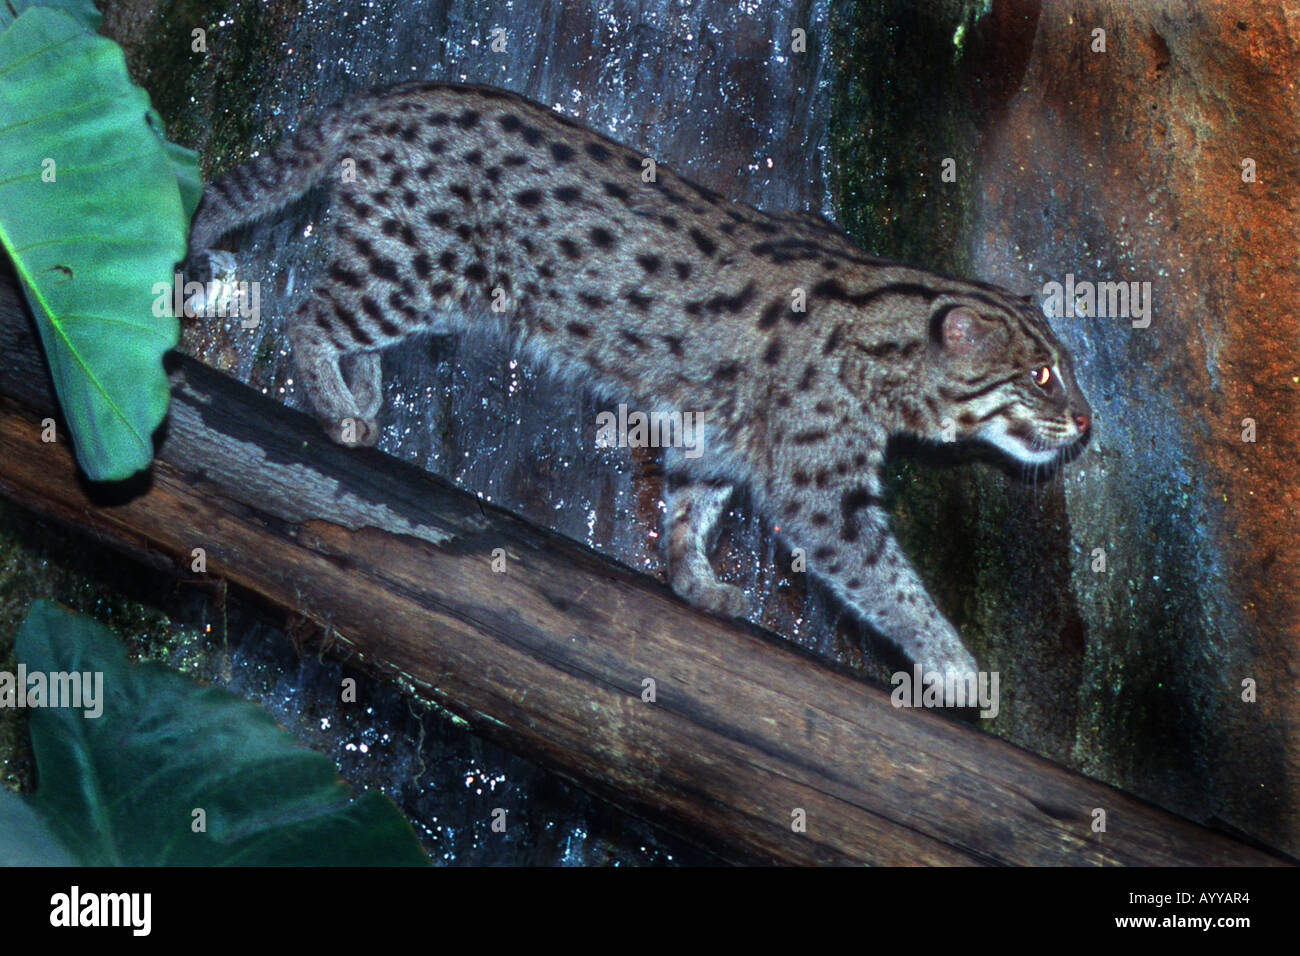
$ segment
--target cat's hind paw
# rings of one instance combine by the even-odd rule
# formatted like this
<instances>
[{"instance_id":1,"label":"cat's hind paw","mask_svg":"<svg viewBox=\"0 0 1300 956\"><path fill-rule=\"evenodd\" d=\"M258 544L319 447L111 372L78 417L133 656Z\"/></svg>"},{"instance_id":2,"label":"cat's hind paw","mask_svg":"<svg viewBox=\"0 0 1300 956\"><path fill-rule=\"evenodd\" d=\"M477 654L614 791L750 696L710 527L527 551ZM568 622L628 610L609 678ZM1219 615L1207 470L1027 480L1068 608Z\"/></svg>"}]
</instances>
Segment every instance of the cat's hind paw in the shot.
<instances>
[{"instance_id":1,"label":"cat's hind paw","mask_svg":"<svg viewBox=\"0 0 1300 956\"><path fill-rule=\"evenodd\" d=\"M670 583L674 591L691 605L707 612L726 617L742 618L750 614L751 602L743 590L737 586L717 581L716 579L707 580L687 574L677 574Z\"/></svg>"}]
</instances>

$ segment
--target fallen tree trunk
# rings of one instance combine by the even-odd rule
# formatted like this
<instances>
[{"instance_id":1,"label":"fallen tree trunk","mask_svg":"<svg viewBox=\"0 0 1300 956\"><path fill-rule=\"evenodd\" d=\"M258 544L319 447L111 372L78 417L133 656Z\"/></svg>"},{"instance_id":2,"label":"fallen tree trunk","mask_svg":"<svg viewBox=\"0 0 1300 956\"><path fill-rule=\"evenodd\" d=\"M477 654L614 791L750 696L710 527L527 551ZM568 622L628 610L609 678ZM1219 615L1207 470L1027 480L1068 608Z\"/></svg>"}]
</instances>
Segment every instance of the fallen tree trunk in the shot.
<instances>
[{"instance_id":1,"label":"fallen tree trunk","mask_svg":"<svg viewBox=\"0 0 1300 956\"><path fill-rule=\"evenodd\" d=\"M205 549L207 572L291 614L304 615L337 638L335 650L392 676L401 685L467 719L477 732L561 772L593 791L739 861L902 864L1257 864L1274 858L942 716L891 707L888 692L822 666L768 634L696 613L661 584L468 496L435 477L373 451L344 450L328 443L314 422L185 357L176 357L170 418L146 489L110 507L92 502L66 441L42 443L40 421L57 413L39 345L10 278L0 278L0 492L36 512L83 530L95 540L188 574L194 548ZM1092 832L1094 808L1106 810L1106 832ZM655 702L641 699L646 679L655 681ZM504 556L504 572L493 571L493 556Z\"/></svg>"}]
</instances>

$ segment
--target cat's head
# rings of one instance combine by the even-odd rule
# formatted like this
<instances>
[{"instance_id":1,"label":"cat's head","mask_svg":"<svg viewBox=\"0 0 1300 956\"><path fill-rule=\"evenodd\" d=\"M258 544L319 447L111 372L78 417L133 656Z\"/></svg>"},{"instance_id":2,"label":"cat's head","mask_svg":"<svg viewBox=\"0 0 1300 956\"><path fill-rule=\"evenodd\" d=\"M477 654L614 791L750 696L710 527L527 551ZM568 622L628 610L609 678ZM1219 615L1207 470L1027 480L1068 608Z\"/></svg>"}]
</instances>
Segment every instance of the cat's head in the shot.
<instances>
[{"instance_id":1,"label":"cat's head","mask_svg":"<svg viewBox=\"0 0 1300 956\"><path fill-rule=\"evenodd\" d=\"M978 439L987 442L1015 460L1030 465L1050 464L1063 458L1088 439L1092 426L1092 411L1075 380L1069 354L1056 339L1038 307L1030 300L984 294L941 297L931 302L927 386L930 402L936 405L947 434L926 437Z\"/></svg>"}]
</instances>

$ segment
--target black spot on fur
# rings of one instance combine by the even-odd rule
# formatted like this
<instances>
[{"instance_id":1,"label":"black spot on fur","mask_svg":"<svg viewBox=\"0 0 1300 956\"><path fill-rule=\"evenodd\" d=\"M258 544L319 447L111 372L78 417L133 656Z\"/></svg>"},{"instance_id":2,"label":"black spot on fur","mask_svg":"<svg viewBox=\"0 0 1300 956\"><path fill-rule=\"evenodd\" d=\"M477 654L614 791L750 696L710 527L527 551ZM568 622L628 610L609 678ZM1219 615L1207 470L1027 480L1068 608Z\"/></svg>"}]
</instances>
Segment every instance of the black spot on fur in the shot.
<instances>
[{"instance_id":1,"label":"black spot on fur","mask_svg":"<svg viewBox=\"0 0 1300 956\"><path fill-rule=\"evenodd\" d=\"M714 370L714 376L721 381L731 381L735 380L742 370L741 364L733 361L717 366Z\"/></svg>"},{"instance_id":2,"label":"black spot on fur","mask_svg":"<svg viewBox=\"0 0 1300 956\"><path fill-rule=\"evenodd\" d=\"M337 302L332 302L333 310L340 325L348 330L355 342L364 346L374 345L372 337L360 325L352 314Z\"/></svg>"},{"instance_id":3,"label":"black spot on fur","mask_svg":"<svg viewBox=\"0 0 1300 956\"><path fill-rule=\"evenodd\" d=\"M696 228L693 227L688 230L688 234L702 254L708 257L712 257L716 251L717 247L713 240Z\"/></svg>"},{"instance_id":4,"label":"black spot on fur","mask_svg":"<svg viewBox=\"0 0 1300 956\"><path fill-rule=\"evenodd\" d=\"M745 287L733 295L715 295L705 303L707 309L716 315L726 312L735 314L744 310L755 297L756 284L752 279Z\"/></svg>"},{"instance_id":5,"label":"black spot on fur","mask_svg":"<svg viewBox=\"0 0 1300 956\"><path fill-rule=\"evenodd\" d=\"M392 338L400 332L400 328L387 319L383 310L370 296L363 296L361 302L363 312L377 324L382 334Z\"/></svg>"},{"instance_id":6,"label":"black spot on fur","mask_svg":"<svg viewBox=\"0 0 1300 956\"><path fill-rule=\"evenodd\" d=\"M770 302L763 310L760 316L758 323L758 328L770 328L774 326L778 323L781 316L788 308L786 301L783 299L777 299Z\"/></svg>"},{"instance_id":7,"label":"black spot on fur","mask_svg":"<svg viewBox=\"0 0 1300 956\"><path fill-rule=\"evenodd\" d=\"M332 263L327 270L327 275L332 279L349 288L358 289L362 287L364 283L362 276L349 270L337 263Z\"/></svg>"},{"instance_id":8,"label":"black spot on fur","mask_svg":"<svg viewBox=\"0 0 1300 956\"><path fill-rule=\"evenodd\" d=\"M823 355L829 355L836 349L840 342L843 330L843 324L841 323L835 326L827 337L823 345L822 351Z\"/></svg>"},{"instance_id":9,"label":"black spot on fur","mask_svg":"<svg viewBox=\"0 0 1300 956\"><path fill-rule=\"evenodd\" d=\"M672 204L680 206L685 204L686 201L684 197L664 184L660 184L659 189L661 195Z\"/></svg>"},{"instance_id":10,"label":"black spot on fur","mask_svg":"<svg viewBox=\"0 0 1300 956\"><path fill-rule=\"evenodd\" d=\"M390 260L381 256L375 256L368 260L368 265L371 273L378 278L391 282L397 282L399 277L396 265Z\"/></svg>"},{"instance_id":11,"label":"black spot on fur","mask_svg":"<svg viewBox=\"0 0 1300 956\"><path fill-rule=\"evenodd\" d=\"M846 491L842 495L840 501L840 507L843 523L840 534L841 539L847 542L852 542L858 539L859 533L856 515L858 511L870 506L877 506L881 504L880 499L873 495L865 488L859 486Z\"/></svg>"},{"instance_id":12,"label":"black spot on fur","mask_svg":"<svg viewBox=\"0 0 1300 956\"><path fill-rule=\"evenodd\" d=\"M692 189L700 198L711 204L716 204L725 200L721 195L707 187L689 181L685 184Z\"/></svg>"},{"instance_id":13,"label":"black spot on fur","mask_svg":"<svg viewBox=\"0 0 1300 956\"><path fill-rule=\"evenodd\" d=\"M364 221L368 220L375 210L368 204L359 200L350 200L347 204L355 215L360 219Z\"/></svg>"}]
</instances>

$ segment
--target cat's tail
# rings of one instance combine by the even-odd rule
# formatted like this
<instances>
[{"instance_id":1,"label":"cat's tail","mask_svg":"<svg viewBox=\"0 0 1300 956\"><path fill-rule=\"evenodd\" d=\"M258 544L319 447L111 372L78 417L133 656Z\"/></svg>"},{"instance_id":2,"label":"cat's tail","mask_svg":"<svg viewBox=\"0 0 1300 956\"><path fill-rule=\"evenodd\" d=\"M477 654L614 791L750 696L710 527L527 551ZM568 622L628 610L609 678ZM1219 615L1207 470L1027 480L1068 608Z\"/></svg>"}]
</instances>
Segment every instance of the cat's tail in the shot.
<instances>
[{"instance_id":1,"label":"cat's tail","mask_svg":"<svg viewBox=\"0 0 1300 956\"><path fill-rule=\"evenodd\" d=\"M207 186L191 223L189 249L191 259L213 248L216 241L229 232L279 210L300 197L333 171L334 161L340 157L346 136L352 131L358 114L367 104L368 94L342 101L324 111L314 122L302 126L262 155L229 171Z\"/></svg>"}]
</instances>

